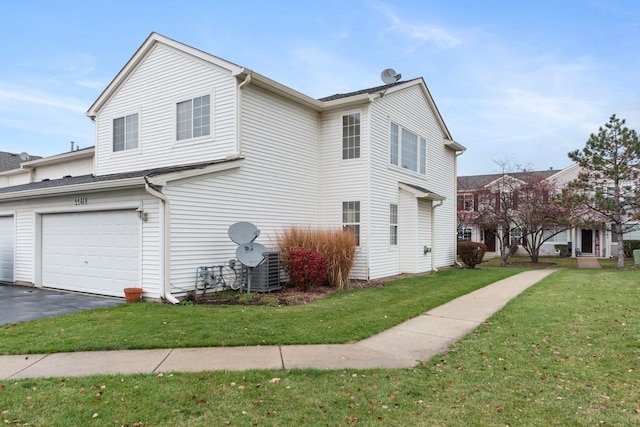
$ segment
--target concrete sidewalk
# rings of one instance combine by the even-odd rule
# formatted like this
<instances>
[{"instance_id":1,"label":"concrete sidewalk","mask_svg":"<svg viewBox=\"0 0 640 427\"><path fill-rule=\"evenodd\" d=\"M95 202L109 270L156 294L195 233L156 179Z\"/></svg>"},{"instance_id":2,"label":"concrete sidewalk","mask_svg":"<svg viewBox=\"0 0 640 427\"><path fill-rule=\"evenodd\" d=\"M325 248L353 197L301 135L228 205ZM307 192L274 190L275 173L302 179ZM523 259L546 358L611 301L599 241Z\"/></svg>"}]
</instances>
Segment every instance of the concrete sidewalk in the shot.
<instances>
[{"instance_id":1,"label":"concrete sidewalk","mask_svg":"<svg viewBox=\"0 0 640 427\"><path fill-rule=\"evenodd\" d=\"M576 257L577 261L577 264L578 268L592 268L596 269L601 268L601 266L597 258L595 257L591 257L579 256L581 257Z\"/></svg>"},{"instance_id":2,"label":"concrete sidewalk","mask_svg":"<svg viewBox=\"0 0 640 427\"><path fill-rule=\"evenodd\" d=\"M303 368L330 369L410 368L418 363L446 350L448 346L474 329L521 292L557 270L557 269L527 271L495 283L458 298L419 316L355 344L196 348L83 352L0 356L0 379L10 379L44 377L70 377L100 374L124 374L174 372L194 372L210 370L286 369Z\"/></svg>"}]
</instances>

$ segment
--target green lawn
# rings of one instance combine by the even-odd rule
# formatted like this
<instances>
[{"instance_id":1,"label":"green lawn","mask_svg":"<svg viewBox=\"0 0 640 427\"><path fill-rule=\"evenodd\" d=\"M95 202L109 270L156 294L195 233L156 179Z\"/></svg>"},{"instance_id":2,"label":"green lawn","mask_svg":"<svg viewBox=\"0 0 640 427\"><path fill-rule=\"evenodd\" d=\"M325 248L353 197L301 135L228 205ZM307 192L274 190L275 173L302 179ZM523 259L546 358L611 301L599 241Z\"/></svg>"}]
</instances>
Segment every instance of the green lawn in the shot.
<instances>
[{"instance_id":1,"label":"green lawn","mask_svg":"<svg viewBox=\"0 0 640 427\"><path fill-rule=\"evenodd\" d=\"M623 426L640 425L640 269L619 271L607 267L597 270L568 269L556 273L526 291L444 353L411 369L385 370L344 370L330 371L296 370L228 372L205 372L193 374L164 373L160 375L108 376L0 381L0 419L7 425L203 426L220 425L298 425L497 426L590 425ZM478 277L476 271L458 271L438 276L451 281L445 289ZM479 270L482 277L493 273L493 268ZM427 277L410 280L416 288ZM422 292L412 292L412 299L421 299ZM195 307L174 307L177 311Z\"/></svg>"},{"instance_id":2,"label":"green lawn","mask_svg":"<svg viewBox=\"0 0 640 427\"><path fill-rule=\"evenodd\" d=\"M70 351L223 346L340 343L357 341L380 332L452 299L524 270L517 269L484 268L472 271L455 269L442 271L435 275L422 276L388 283L382 288L348 290L336 292L315 303L301 306L232 306L168 305L153 303L126 304L106 309L99 309L58 317L0 326L0 354L48 353Z\"/></svg>"}]
</instances>

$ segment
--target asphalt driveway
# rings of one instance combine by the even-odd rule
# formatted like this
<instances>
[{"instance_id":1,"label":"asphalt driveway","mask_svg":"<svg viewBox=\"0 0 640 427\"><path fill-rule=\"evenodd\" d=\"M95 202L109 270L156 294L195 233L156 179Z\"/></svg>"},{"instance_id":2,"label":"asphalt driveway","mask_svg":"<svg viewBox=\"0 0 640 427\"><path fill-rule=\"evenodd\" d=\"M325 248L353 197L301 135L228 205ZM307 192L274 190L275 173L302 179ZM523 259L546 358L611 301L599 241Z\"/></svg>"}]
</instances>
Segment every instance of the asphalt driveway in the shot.
<instances>
[{"instance_id":1,"label":"asphalt driveway","mask_svg":"<svg viewBox=\"0 0 640 427\"><path fill-rule=\"evenodd\" d=\"M12 285L0 284L0 324L6 324L62 315L95 308L108 307L124 303L124 299L86 295L67 292Z\"/></svg>"}]
</instances>

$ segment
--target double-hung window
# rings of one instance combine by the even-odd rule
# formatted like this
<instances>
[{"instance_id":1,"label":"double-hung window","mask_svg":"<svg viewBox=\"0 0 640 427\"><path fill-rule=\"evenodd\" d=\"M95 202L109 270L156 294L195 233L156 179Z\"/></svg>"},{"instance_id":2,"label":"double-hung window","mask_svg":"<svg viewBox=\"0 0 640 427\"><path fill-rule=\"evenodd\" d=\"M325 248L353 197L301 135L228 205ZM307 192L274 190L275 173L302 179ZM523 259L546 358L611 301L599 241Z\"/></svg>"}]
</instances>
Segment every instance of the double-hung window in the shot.
<instances>
[{"instance_id":1,"label":"double-hung window","mask_svg":"<svg viewBox=\"0 0 640 427\"><path fill-rule=\"evenodd\" d=\"M125 116L116 118L113 121L113 152L135 149L138 148L139 129L138 124L138 114L136 113Z\"/></svg>"},{"instance_id":2,"label":"double-hung window","mask_svg":"<svg viewBox=\"0 0 640 427\"><path fill-rule=\"evenodd\" d=\"M391 165L397 166L426 176L426 153L427 147L426 138L420 137L415 133L397 124L392 122L390 129L390 155L389 160Z\"/></svg>"},{"instance_id":3,"label":"double-hung window","mask_svg":"<svg viewBox=\"0 0 640 427\"><path fill-rule=\"evenodd\" d=\"M176 118L177 116L176 127L176 138L178 141L185 140L211 135L211 95L205 95L177 103Z\"/></svg>"},{"instance_id":4,"label":"double-hung window","mask_svg":"<svg viewBox=\"0 0 640 427\"><path fill-rule=\"evenodd\" d=\"M351 159L360 158L360 113L355 113L342 116L342 159Z\"/></svg>"},{"instance_id":5,"label":"double-hung window","mask_svg":"<svg viewBox=\"0 0 640 427\"><path fill-rule=\"evenodd\" d=\"M352 232L356 237L356 244L359 245L360 227L360 201L348 201L342 203L342 214L343 230Z\"/></svg>"},{"instance_id":6,"label":"double-hung window","mask_svg":"<svg viewBox=\"0 0 640 427\"><path fill-rule=\"evenodd\" d=\"M398 204L390 204L390 213L389 217L390 231L390 245L395 246L398 244Z\"/></svg>"}]
</instances>

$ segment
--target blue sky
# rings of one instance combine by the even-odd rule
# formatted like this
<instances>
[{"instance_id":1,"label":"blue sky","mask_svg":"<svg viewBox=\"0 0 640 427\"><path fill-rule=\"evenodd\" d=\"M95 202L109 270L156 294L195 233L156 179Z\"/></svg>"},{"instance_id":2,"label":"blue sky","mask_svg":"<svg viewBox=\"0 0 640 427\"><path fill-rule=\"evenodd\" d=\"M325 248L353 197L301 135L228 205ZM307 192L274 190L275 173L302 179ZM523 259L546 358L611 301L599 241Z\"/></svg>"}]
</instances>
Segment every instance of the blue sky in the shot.
<instances>
[{"instance_id":1,"label":"blue sky","mask_svg":"<svg viewBox=\"0 0 640 427\"><path fill-rule=\"evenodd\" d=\"M496 162L506 161L535 169L562 168L570 165L567 152L584 147L586 140L614 113L627 120L627 126L640 131L640 2L635 0L441 1L286 1L100 1L66 1L0 0L0 150L46 156L69 151L71 140L81 147L94 145L94 127L85 112L153 30L158 33L253 70L315 98L381 85L380 71L391 67L408 79L423 76L454 139L469 148L459 161L459 175L493 173L499 169Z\"/></svg>"}]
</instances>

